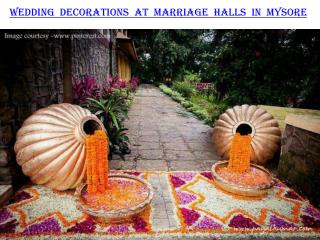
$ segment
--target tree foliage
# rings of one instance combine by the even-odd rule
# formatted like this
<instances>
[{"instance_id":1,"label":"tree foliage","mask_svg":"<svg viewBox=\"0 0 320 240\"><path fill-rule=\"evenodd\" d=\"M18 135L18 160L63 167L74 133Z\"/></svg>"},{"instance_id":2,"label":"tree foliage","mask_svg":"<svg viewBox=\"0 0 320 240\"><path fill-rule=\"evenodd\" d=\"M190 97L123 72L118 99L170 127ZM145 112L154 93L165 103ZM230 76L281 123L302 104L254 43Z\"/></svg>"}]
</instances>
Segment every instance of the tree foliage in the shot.
<instances>
[{"instance_id":1,"label":"tree foliage","mask_svg":"<svg viewBox=\"0 0 320 240\"><path fill-rule=\"evenodd\" d=\"M319 57L320 51L320 30L314 30L132 30L131 35L136 41L140 60L135 69L135 74L141 76L144 81L149 80L156 82L169 78L175 81L182 80L184 72L188 71L199 74L203 82L213 82L215 89L212 93L219 100L225 100L231 105L248 103L249 104L263 104L315 108L320 109L320 101L318 95L320 91L320 61Z\"/></svg>"}]
</instances>

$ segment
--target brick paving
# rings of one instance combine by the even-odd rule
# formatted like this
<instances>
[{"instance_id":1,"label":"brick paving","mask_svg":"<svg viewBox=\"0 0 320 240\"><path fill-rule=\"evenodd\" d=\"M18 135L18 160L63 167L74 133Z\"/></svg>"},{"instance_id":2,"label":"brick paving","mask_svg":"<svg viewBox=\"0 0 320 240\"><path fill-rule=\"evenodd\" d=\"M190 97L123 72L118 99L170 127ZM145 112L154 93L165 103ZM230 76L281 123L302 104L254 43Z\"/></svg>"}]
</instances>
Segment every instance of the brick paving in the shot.
<instances>
[{"instance_id":1,"label":"brick paving","mask_svg":"<svg viewBox=\"0 0 320 240\"><path fill-rule=\"evenodd\" d=\"M165 171L188 170L209 170L213 163L219 159L213 149L211 139L211 128L195 117L178 114L182 111L186 111L183 107L161 92L157 87L150 85L141 85L137 91L130 109L128 113L128 117L124 123L125 127L129 129L127 133L130 139L131 154L125 155L125 160L121 160L119 156L114 156L113 160L110 160L110 168L115 169L136 170L141 171L146 170Z\"/></svg>"}]
</instances>

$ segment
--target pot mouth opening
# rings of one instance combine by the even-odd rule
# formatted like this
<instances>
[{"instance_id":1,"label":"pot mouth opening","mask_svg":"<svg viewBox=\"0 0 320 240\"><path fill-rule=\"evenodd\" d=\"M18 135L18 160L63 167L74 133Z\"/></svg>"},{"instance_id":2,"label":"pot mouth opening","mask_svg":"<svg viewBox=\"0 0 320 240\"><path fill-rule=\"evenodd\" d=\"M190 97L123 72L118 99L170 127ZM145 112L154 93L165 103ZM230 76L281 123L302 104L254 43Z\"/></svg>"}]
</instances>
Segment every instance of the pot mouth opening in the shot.
<instances>
[{"instance_id":1,"label":"pot mouth opening","mask_svg":"<svg viewBox=\"0 0 320 240\"><path fill-rule=\"evenodd\" d=\"M234 126L233 130L233 134L239 133L239 134L243 136L244 135L251 135L251 137L254 137L255 133L255 129L253 125L251 123L247 122L240 122Z\"/></svg>"},{"instance_id":2,"label":"pot mouth opening","mask_svg":"<svg viewBox=\"0 0 320 240\"><path fill-rule=\"evenodd\" d=\"M236 128L236 133L239 133L241 135L248 135L252 133L252 129L251 126L245 123L241 124Z\"/></svg>"},{"instance_id":3,"label":"pot mouth opening","mask_svg":"<svg viewBox=\"0 0 320 240\"><path fill-rule=\"evenodd\" d=\"M81 125L81 130L83 134L84 135L86 136L93 135L96 130L102 130L103 128L104 127L100 125L102 124L100 123L96 120L92 118L88 118L83 121Z\"/></svg>"}]
</instances>

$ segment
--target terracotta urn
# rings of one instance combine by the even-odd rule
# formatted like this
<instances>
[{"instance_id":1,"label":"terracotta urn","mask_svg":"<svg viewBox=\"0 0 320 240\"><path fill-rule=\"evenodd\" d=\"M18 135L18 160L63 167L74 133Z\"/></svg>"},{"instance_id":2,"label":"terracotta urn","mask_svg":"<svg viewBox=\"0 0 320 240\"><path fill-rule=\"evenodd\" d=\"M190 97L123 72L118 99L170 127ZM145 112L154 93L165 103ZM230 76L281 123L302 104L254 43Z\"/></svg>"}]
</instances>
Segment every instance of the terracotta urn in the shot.
<instances>
[{"instance_id":1,"label":"terracotta urn","mask_svg":"<svg viewBox=\"0 0 320 240\"><path fill-rule=\"evenodd\" d=\"M267 160L271 159L278 150L280 146L281 132L279 128L278 123L273 117L272 115L263 109L253 105L243 105L241 106L236 106L227 110L225 113L223 113L215 123L212 136L214 147L218 154L224 159L229 159L229 152L231 145L232 139L235 133L238 132L243 135L246 134L251 134L252 138L251 147L252 151L251 158L251 162L258 164L265 164Z\"/></svg>"},{"instance_id":2,"label":"terracotta urn","mask_svg":"<svg viewBox=\"0 0 320 240\"><path fill-rule=\"evenodd\" d=\"M61 104L55 104L37 111L24 121L23 125L17 133L17 140L14 147L16 154L17 163L21 166L24 174L30 177L32 182L44 185L57 190L63 190L72 189L78 186L81 182L85 174L85 139L86 135L93 134L96 129L104 129L102 122L88 110L76 105L63 103Z\"/></svg>"}]
</instances>

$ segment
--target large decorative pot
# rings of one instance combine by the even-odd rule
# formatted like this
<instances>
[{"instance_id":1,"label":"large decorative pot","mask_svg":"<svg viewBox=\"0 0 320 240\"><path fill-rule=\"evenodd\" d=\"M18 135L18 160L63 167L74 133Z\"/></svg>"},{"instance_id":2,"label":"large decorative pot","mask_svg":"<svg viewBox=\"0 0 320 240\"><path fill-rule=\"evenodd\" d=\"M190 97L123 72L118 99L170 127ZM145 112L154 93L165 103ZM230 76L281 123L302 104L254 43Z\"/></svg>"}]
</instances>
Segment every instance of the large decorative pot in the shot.
<instances>
[{"instance_id":1,"label":"large decorative pot","mask_svg":"<svg viewBox=\"0 0 320 240\"><path fill-rule=\"evenodd\" d=\"M17 141L14 147L18 164L22 167L23 173L31 178L31 181L37 184L41 184L57 190L63 190L75 188L80 183L85 174L85 136L89 134L93 134L96 129L104 129L102 122L88 110L76 105L63 103L61 104L55 104L37 111L24 121L23 125L17 134Z\"/></svg>"},{"instance_id":2,"label":"large decorative pot","mask_svg":"<svg viewBox=\"0 0 320 240\"><path fill-rule=\"evenodd\" d=\"M229 159L229 152L233 136L237 131L241 134L251 134L252 138L251 147L252 147L251 162L259 164L263 164L274 156L275 152L279 149L281 133L277 122L270 113L254 105L243 105L241 106L236 106L229 109L219 117L214 126L212 138L217 153L224 159Z\"/></svg>"}]
</instances>

